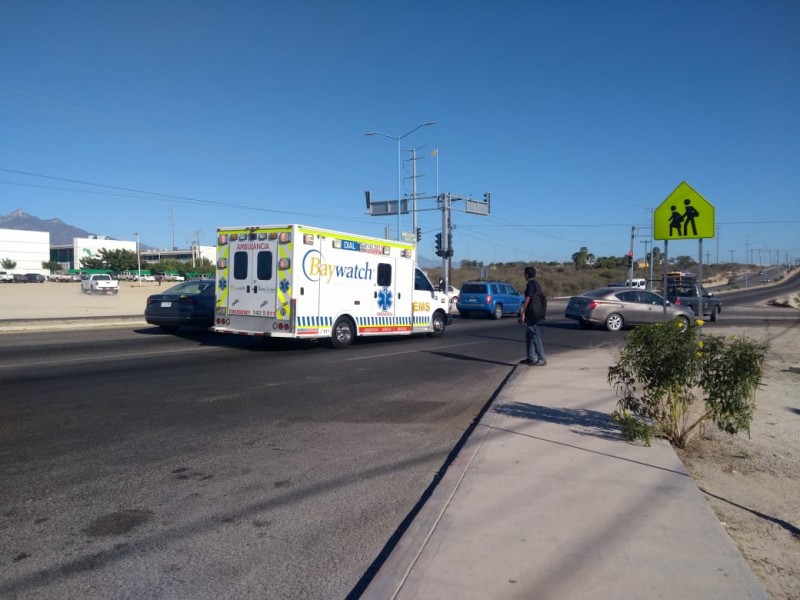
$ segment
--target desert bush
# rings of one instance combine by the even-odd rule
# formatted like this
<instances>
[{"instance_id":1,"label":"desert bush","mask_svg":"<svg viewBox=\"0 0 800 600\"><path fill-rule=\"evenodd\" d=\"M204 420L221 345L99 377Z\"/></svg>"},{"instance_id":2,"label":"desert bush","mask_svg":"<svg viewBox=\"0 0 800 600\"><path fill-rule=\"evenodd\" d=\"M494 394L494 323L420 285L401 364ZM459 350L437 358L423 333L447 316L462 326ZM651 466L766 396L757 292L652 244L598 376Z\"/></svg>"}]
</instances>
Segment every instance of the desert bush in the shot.
<instances>
[{"instance_id":1,"label":"desert bush","mask_svg":"<svg viewBox=\"0 0 800 600\"><path fill-rule=\"evenodd\" d=\"M615 388L619 401L612 416L628 439L641 441L648 445L653 436L665 438L674 446L683 448L708 420L714 422L722 431L732 434L749 430L755 408L755 392L761 380L763 363L767 350L766 344L742 338L726 338L701 333L702 321L698 321L687 328L677 320L667 322L640 327L629 333L617 363L608 369L608 382Z\"/></svg>"}]
</instances>

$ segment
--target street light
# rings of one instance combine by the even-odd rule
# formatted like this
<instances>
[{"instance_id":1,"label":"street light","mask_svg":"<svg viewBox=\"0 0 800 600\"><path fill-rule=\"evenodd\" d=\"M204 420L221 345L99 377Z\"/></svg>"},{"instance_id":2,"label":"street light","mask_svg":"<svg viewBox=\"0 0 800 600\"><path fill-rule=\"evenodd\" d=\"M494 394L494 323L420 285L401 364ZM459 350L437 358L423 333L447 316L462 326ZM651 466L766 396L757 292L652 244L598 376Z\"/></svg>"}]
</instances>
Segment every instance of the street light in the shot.
<instances>
[{"instance_id":1,"label":"street light","mask_svg":"<svg viewBox=\"0 0 800 600\"><path fill-rule=\"evenodd\" d=\"M141 288L141 279L142 281L141 272L141 266L139 240L139 233L135 231L134 235L136 236L136 243L137 265L138 284Z\"/></svg>"},{"instance_id":2,"label":"street light","mask_svg":"<svg viewBox=\"0 0 800 600\"><path fill-rule=\"evenodd\" d=\"M645 206L640 204L633 204L633 205L644 209L650 211L650 238L649 243L651 250L651 255L648 266L648 276L647 289L652 289L653 273L653 267L652 254L654 251L654 224L655 226L654 217L654 209Z\"/></svg>"},{"instance_id":3,"label":"street light","mask_svg":"<svg viewBox=\"0 0 800 600\"><path fill-rule=\"evenodd\" d=\"M425 126L435 125L436 121L429 121L419 125L400 136L394 136L384 133L376 131L367 132L363 135L371 136L376 135L396 140L397 144L398 176L398 195L397 212L398 216L397 223L398 230L397 239L401 240L401 207L402 185L402 171L401 148L401 140L415 131Z\"/></svg>"}]
</instances>

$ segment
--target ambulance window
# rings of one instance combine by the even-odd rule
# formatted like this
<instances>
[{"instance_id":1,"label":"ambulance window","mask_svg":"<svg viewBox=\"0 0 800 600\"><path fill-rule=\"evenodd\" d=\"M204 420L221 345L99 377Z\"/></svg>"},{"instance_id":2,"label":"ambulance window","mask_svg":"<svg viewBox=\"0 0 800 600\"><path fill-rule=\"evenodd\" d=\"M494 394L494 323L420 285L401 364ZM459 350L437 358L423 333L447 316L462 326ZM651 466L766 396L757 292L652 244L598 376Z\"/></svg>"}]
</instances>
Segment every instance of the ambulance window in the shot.
<instances>
[{"instance_id":1,"label":"ambulance window","mask_svg":"<svg viewBox=\"0 0 800 600\"><path fill-rule=\"evenodd\" d=\"M434 288L426 276L418 268L415 273L415 290L422 291L428 291L433 292Z\"/></svg>"},{"instance_id":2,"label":"ambulance window","mask_svg":"<svg viewBox=\"0 0 800 600\"><path fill-rule=\"evenodd\" d=\"M237 252L234 254L233 267L233 277L237 280L247 279L248 261L248 252Z\"/></svg>"},{"instance_id":3,"label":"ambulance window","mask_svg":"<svg viewBox=\"0 0 800 600\"><path fill-rule=\"evenodd\" d=\"M262 280L271 280L273 275L272 271L273 267L273 253L270 251L260 251L257 256L257 279Z\"/></svg>"},{"instance_id":4,"label":"ambulance window","mask_svg":"<svg viewBox=\"0 0 800 600\"><path fill-rule=\"evenodd\" d=\"M377 267L377 285L381 287L387 287L391 286L392 280L392 269L391 264L385 263L379 263Z\"/></svg>"}]
</instances>

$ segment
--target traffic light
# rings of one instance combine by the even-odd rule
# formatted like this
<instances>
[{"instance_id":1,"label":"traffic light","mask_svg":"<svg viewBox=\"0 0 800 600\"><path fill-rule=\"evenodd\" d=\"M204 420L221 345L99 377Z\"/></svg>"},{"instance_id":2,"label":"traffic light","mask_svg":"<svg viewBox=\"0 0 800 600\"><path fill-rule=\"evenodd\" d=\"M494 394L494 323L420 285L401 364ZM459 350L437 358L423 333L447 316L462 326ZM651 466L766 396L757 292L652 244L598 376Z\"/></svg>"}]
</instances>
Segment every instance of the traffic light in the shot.
<instances>
[{"instance_id":1,"label":"traffic light","mask_svg":"<svg viewBox=\"0 0 800 600\"><path fill-rule=\"evenodd\" d=\"M442 245L442 235L441 233L437 233L435 237L436 239L435 245L436 251L436 255L439 256L443 256Z\"/></svg>"},{"instance_id":2,"label":"traffic light","mask_svg":"<svg viewBox=\"0 0 800 600\"><path fill-rule=\"evenodd\" d=\"M418 227L416 230L416 239L418 242L421 241L422 235L421 230L422 229Z\"/></svg>"},{"instance_id":3,"label":"traffic light","mask_svg":"<svg viewBox=\"0 0 800 600\"><path fill-rule=\"evenodd\" d=\"M448 234L448 241L447 250L446 254L448 258L453 256L452 235L449 231Z\"/></svg>"},{"instance_id":4,"label":"traffic light","mask_svg":"<svg viewBox=\"0 0 800 600\"><path fill-rule=\"evenodd\" d=\"M633 254L630 250L627 255L627 266L630 267L633 265Z\"/></svg>"}]
</instances>

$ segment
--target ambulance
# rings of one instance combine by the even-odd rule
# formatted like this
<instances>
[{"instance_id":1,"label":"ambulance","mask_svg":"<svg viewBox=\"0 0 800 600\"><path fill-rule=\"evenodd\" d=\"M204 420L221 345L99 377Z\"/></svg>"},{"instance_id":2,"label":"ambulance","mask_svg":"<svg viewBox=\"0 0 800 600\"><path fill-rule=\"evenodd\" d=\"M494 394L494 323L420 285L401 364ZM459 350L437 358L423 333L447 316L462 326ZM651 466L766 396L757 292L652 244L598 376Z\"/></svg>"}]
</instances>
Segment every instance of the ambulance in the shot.
<instances>
[{"instance_id":1,"label":"ambulance","mask_svg":"<svg viewBox=\"0 0 800 600\"><path fill-rule=\"evenodd\" d=\"M295 224L258 226L228 227L217 229L216 302L213 330L221 333L296 339L325 339L335 348L346 348L358 337L421 334L440 337L451 321L446 294L437 291L428 278L416 265L414 244L369 237Z\"/></svg>"}]
</instances>

